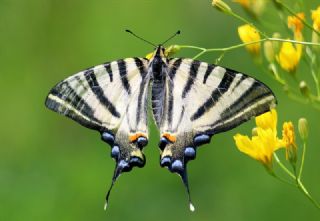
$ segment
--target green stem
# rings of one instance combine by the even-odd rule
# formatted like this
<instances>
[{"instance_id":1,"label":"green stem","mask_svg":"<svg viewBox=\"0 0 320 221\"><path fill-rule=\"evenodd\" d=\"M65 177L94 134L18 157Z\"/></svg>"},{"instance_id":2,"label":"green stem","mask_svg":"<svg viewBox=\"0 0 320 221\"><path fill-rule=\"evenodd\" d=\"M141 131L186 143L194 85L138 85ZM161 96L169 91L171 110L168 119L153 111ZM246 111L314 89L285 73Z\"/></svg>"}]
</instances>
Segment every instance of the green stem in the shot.
<instances>
[{"instance_id":1,"label":"green stem","mask_svg":"<svg viewBox=\"0 0 320 221\"><path fill-rule=\"evenodd\" d=\"M311 71L314 81L316 85L317 95L318 98L320 98L320 89L319 80L314 70L312 68Z\"/></svg>"},{"instance_id":2,"label":"green stem","mask_svg":"<svg viewBox=\"0 0 320 221\"><path fill-rule=\"evenodd\" d=\"M299 169L298 180L302 179L301 178L304 165L306 150L306 141L304 141L303 145L303 149L301 161L300 167Z\"/></svg>"},{"instance_id":3,"label":"green stem","mask_svg":"<svg viewBox=\"0 0 320 221\"><path fill-rule=\"evenodd\" d=\"M293 183L288 182L290 181L285 180L278 176L272 171L273 172L269 172L270 175L275 178L281 182L282 182L289 185L297 187L298 186Z\"/></svg>"},{"instance_id":4,"label":"green stem","mask_svg":"<svg viewBox=\"0 0 320 221\"><path fill-rule=\"evenodd\" d=\"M237 14L232 11L230 11L229 14L239 20L250 25L256 29L260 34L266 38L268 38L268 37L265 33L261 31L251 22L250 22L241 16Z\"/></svg>"},{"instance_id":5,"label":"green stem","mask_svg":"<svg viewBox=\"0 0 320 221\"><path fill-rule=\"evenodd\" d=\"M311 195L310 195L308 191L299 178L297 177L284 166L278 157L276 153L274 153L273 156L277 163L284 172L288 174L291 178L295 180L298 188L313 204L315 206L319 209L320 209L320 206L318 202L313 199Z\"/></svg>"},{"instance_id":6,"label":"green stem","mask_svg":"<svg viewBox=\"0 0 320 221\"><path fill-rule=\"evenodd\" d=\"M314 206L316 206L319 210L320 208L320 204L312 198L312 197L307 190L303 184L300 179L296 179L299 190L312 202Z\"/></svg>"},{"instance_id":7,"label":"green stem","mask_svg":"<svg viewBox=\"0 0 320 221\"><path fill-rule=\"evenodd\" d=\"M222 48L208 48L210 49L195 46L189 45L177 45L181 48L192 49L200 50L201 52L195 55L194 59L198 58L204 54L210 52L220 51L224 52L240 48L248 45L265 42L266 41L267 41L288 42L296 44L311 45L316 46L320 46L320 43L307 42L301 41L292 40L288 39L272 38L265 38L255 41L244 43L239 44L228 47Z\"/></svg>"},{"instance_id":8,"label":"green stem","mask_svg":"<svg viewBox=\"0 0 320 221\"><path fill-rule=\"evenodd\" d=\"M284 166L278 157L276 153L273 153L274 159L275 159L277 164L281 167L283 171L287 173L292 179L296 180L296 176Z\"/></svg>"},{"instance_id":9,"label":"green stem","mask_svg":"<svg viewBox=\"0 0 320 221\"><path fill-rule=\"evenodd\" d=\"M276 66L274 62L272 62L271 64L270 62L269 69L272 71L273 75L273 79L279 83L283 86L287 85L286 84L286 83L285 79L282 79L279 74Z\"/></svg>"},{"instance_id":10,"label":"green stem","mask_svg":"<svg viewBox=\"0 0 320 221\"><path fill-rule=\"evenodd\" d=\"M295 101L296 101L302 104L307 104L308 102L308 100L304 99L303 99L299 97L295 94L291 92L289 92L288 95L288 97Z\"/></svg>"},{"instance_id":11,"label":"green stem","mask_svg":"<svg viewBox=\"0 0 320 221\"><path fill-rule=\"evenodd\" d=\"M303 19L298 16L297 15L295 12L284 3L280 0L276 0L277 3L279 4L291 14L301 21L305 26L312 30L320 36L320 32L314 29L313 26L308 23Z\"/></svg>"}]
</instances>

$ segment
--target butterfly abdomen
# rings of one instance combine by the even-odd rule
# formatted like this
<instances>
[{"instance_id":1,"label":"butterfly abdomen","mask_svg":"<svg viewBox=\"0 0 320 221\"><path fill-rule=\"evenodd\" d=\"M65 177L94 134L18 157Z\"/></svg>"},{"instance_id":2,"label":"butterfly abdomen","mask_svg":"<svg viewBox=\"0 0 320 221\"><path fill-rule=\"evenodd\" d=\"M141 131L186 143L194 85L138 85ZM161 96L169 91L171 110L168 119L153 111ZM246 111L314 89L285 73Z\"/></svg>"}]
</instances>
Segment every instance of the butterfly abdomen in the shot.
<instances>
[{"instance_id":1,"label":"butterfly abdomen","mask_svg":"<svg viewBox=\"0 0 320 221\"><path fill-rule=\"evenodd\" d=\"M153 78L151 96L152 111L157 125L159 126L163 114L163 110L165 94L165 75L163 72L163 66L165 65L161 59L162 58L158 58L156 56L151 65L152 71L152 80Z\"/></svg>"}]
</instances>

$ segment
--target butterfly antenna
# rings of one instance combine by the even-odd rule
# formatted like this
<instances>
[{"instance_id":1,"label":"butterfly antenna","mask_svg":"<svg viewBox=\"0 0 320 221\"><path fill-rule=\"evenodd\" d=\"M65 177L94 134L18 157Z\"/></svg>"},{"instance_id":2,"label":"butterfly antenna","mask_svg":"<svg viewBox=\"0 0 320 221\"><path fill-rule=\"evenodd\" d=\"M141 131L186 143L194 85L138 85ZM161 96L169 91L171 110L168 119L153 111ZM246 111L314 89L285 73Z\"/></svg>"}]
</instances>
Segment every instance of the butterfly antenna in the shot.
<instances>
[{"instance_id":1,"label":"butterfly antenna","mask_svg":"<svg viewBox=\"0 0 320 221\"><path fill-rule=\"evenodd\" d=\"M121 172L121 170L118 166L117 164L116 167L114 171L114 176L113 174L112 182L110 186L106 196L106 200L104 206L104 210L106 210L108 206L109 201L109 197L112 189L114 185L116 180L119 176Z\"/></svg>"},{"instance_id":2,"label":"butterfly antenna","mask_svg":"<svg viewBox=\"0 0 320 221\"><path fill-rule=\"evenodd\" d=\"M183 172L180 175L182 179L184 185L186 189L188 195L189 207L190 211L193 212L195 211L195 208L192 202L190 192L188 181L187 170L187 168L185 168Z\"/></svg>"},{"instance_id":3,"label":"butterfly antenna","mask_svg":"<svg viewBox=\"0 0 320 221\"><path fill-rule=\"evenodd\" d=\"M157 47L157 46L149 41L148 41L144 39L139 36L138 36L135 34L130 30L126 29L125 31L131 34L137 38L155 47Z\"/></svg>"},{"instance_id":4,"label":"butterfly antenna","mask_svg":"<svg viewBox=\"0 0 320 221\"><path fill-rule=\"evenodd\" d=\"M179 30L174 34L161 44L162 45L163 45L173 38L181 33L181 31Z\"/></svg>"}]
</instances>

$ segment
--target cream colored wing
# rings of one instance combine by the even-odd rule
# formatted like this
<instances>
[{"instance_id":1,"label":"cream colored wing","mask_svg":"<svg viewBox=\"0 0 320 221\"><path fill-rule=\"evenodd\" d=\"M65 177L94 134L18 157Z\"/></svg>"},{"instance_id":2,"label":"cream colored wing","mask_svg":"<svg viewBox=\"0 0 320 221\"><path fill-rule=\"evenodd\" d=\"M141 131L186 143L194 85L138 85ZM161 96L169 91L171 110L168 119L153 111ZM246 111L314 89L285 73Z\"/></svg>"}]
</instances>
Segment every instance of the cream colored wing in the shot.
<instances>
[{"instance_id":1,"label":"cream colored wing","mask_svg":"<svg viewBox=\"0 0 320 221\"><path fill-rule=\"evenodd\" d=\"M196 148L205 143L209 143L211 136L231 129L250 119L267 111L275 105L276 101L275 97L271 90L265 85L257 80L242 73L218 66L190 59L175 58L169 61L167 69L166 91L164 101L164 112L160 125L161 141L160 139L161 159L161 166L168 167L171 172L176 172L181 175L187 185L186 170L186 165L188 161L194 159L196 155Z\"/></svg>"},{"instance_id":2,"label":"cream colored wing","mask_svg":"<svg viewBox=\"0 0 320 221\"><path fill-rule=\"evenodd\" d=\"M147 95L149 82L150 78L147 72L149 61L143 58L128 58L99 65L80 72L64 80L56 85L50 92L45 103L48 108L52 110L68 117L88 128L96 130L101 133L101 138L112 147L111 155L116 161L116 168L114 174L112 184L122 172L130 171L134 166L143 167L145 163L145 157L141 149L147 145L148 139L147 114Z\"/></svg>"}]
</instances>

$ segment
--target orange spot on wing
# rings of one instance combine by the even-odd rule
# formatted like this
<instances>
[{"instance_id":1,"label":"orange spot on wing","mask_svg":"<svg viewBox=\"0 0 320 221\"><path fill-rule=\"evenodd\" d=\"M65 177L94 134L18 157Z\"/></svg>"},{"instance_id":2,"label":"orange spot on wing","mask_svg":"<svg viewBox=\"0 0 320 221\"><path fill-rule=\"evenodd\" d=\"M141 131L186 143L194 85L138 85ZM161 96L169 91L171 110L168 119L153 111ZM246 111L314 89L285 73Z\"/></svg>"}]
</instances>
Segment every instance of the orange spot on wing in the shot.
<instances>
[{"instance_id":1,"label":"orange spot on wing","mask_svg":"<svg viewBox=\"0 0 320 221\"><path fill-rule=\"evenodd\" d=\"M165 133L161 136L164 137L168 140L173 143L176 142L176 136L173 135L169 133Z\"/></svg>"},{"instance_id":2,"label":"orange spot on wing","mask_svg":"<svg viewBox=\"0 0 320 221\"><path fill-rule=\"evenodd\" d=\"M141 133L135 133L137 134L130 135L129 138L130 142L135 142L139 137L143 137L147 138L145 134Z\"/></svg>"}]
</instances>

